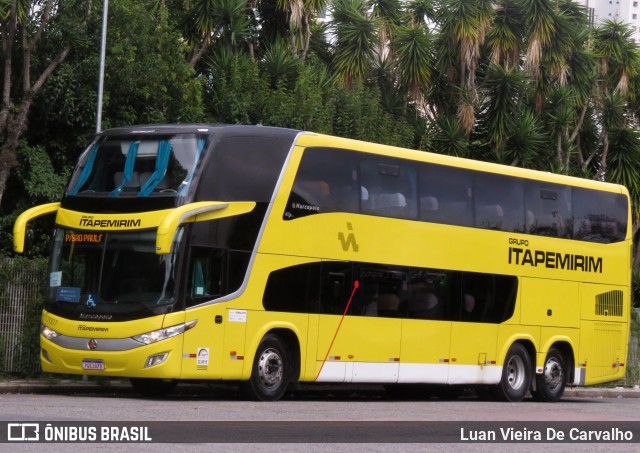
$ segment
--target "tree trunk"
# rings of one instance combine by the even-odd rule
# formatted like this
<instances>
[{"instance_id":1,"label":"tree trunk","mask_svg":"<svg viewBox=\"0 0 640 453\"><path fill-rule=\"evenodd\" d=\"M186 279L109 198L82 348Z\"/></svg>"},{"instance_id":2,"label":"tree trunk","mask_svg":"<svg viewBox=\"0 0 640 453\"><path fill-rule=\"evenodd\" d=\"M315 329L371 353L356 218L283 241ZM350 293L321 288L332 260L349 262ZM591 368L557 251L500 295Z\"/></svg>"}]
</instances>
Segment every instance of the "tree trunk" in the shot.
<instances>
[{"instance_id":1,"label":"tree trunk","mask_svg":"<svg viewBox=\"0 0 640 453\"><path fill-rule=\"evenodd\" d=\"M2 200L7 181L11 172L17 161L17 152L19 136L10 125L9 127L9 133L7 137L7 140L0 149L0 205L2 204ZM10 120L9 122L14 122Z\"/></svg>"},{"instance_id":2,"label":"tree trunk","mask_svg":"<svg viewBox=\"0 0 640 453\"><path fill-rule=\"evenodd\" d=\"M17 113L15 114L9 114L7 121L7 128L6 141L0 149L0 206L1 206L6 184L11 172L17 161L17 153L19 145L19 139L27 128L27 116L33 100L33 95L27 94L23 100Z\"/></svg>"},{"instance_id":3,"label":"tree trunk","mask_svg":"<svg viewBox=\"0 0 640 453\"><path fill-rule=\"evenodd\" d=\"M606 172L607 158L609 145L609 141L608 132L604 129L602 134L603 140L603 153L601 158L599 167L594 179L599 181L604 179L603 178Z\"/></svg>"},{"instance_id":4,"label":"tree trunk","mask_svg":"<svg viewBox=\"0 0 640 453\"><path fill-rule=\"evenodd\" d=\"M27 128L27 124L28 116L33 100L44 84L54 71L64 60L71 49L67 47L60 52L51 62L40 75L31 88L23 94L22 102L21 102L16 114L8 113L6 124L6 140L0 151L0 207L6 186L6 183L12 170L16 163L17 159L17 152L20 138Z\"/></svg>"}]
</instances>

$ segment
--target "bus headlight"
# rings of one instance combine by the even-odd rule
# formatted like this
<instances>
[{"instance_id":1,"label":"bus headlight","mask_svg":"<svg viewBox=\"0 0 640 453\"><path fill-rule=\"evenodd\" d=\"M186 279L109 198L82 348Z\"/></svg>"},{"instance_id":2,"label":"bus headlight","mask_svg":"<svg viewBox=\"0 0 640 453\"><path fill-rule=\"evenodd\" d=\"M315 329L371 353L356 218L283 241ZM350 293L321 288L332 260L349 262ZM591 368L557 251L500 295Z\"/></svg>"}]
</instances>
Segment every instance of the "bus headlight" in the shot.
<instances>
[{"instance_id":1,"label":"bus headlight","mask_svg":"<svg viewBox=\"0 0 640 453\"><path fill-rule=\"evenodd\" d=\"M131 337L132 338L137 341L144 344L151 344L160 341L179 335L192 328L197 324L197 320L193 320L181 324L145 333Z\"/></svg>"},{"instance_id":2,"label":"bus headlight","mask_svg":"<svg viewBox=\"0 0 640 453\"><path fill-rule=\"evenodd\" d=\"M41 335L43 335L46 339L51 340L55 338L60 334L57 332L45 325L41 325Z\"/></svg>"}]
</instances>

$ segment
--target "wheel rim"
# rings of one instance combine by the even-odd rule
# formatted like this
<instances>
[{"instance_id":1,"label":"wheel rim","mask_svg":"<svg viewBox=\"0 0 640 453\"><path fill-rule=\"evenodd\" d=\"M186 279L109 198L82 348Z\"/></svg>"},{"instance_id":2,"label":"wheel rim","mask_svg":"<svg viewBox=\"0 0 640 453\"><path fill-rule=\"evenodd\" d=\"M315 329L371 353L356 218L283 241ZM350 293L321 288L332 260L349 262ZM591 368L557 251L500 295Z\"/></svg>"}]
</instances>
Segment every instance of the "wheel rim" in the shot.
<instances>
[{"instance_id":1,"label":"wheel rim","mask_svg":"<svg viewBox=\"0 0 640 453\"><path fill-rule=\"evenodd\" d=\"M544 374L545 383L548 389L553 391L559 388L562 384L564 379L562 365L556 358L551 358L545 363Z\"/></svg>"},{"instance_id":2,"label":"wheel rim","mask_svg":"<svg viewBox=\"0 0 640 453\"><path fill-rule=\"evenodd\" d=\"M507 381L510 387L515 390L521 388L524 383L526 374L524 361L522 357L516 355L517 356L512 356L507 365Z\"/></svg>"},{"instance_id":3,"label":"wheel rim","mask_svg":"<svg viewBox=\"0 0 640 453\"><path fill-rule=\"evenodd\" d=\"M282 359L278 351L273 349L267 349L260 356L258 364L258 375L263 385L267 387L275 387L282 381L284 369Z\"/></svg>"}]
</instances>

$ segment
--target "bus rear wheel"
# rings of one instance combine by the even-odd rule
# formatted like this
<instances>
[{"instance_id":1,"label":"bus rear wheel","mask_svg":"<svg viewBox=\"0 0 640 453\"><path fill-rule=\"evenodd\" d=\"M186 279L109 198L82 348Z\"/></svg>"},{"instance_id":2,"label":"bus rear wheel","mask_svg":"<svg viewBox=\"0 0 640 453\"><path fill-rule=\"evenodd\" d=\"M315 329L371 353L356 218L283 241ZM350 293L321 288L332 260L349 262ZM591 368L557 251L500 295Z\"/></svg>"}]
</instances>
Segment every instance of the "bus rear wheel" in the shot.
<instances>
[{"instance_id":1,"label":"bus rear wheel","mask_svg":"<svg viewBox=\"0 0 640 453\"><path fill-rule=\"evenodd\" d=\"M508 351L502 371L502 375L500 383L492 389L492 394L495 399L501 401L518 402L523 400L529 389L532 377L532 367L530 358L526 348L522 344L514 343Z\"/></svg>"},{"instance_id":2,"label":"bus rear wheel","mask_svg":"<svg viewBox=\"0 0 640 453\"><path fill-rule=\"evenodd\" d=\"M561 398L564 392L566 383L566 362L564 356L560 350L556 348L551 348L547 354L545 360L544 369L542 374L536 374L536 390L532 391L532 396L536 401L551 402L556 402Z\"/></svg>"},{"instance_id":3,"label":"bus rear wheel","mask_svg":"<svg viewBox=\"0 0 640 453\"><path fill-rule=\"evenodd\" d=\"M251 399L263 401L274 401L280 399L285 393L288 387L291 377L291 364L288 350L286 346L279 336L272 334L268 334L262 340L258 348L253 362L252 371L250 379L242 384L242 389L244 394Z\"/></svg>"}]
</instances>

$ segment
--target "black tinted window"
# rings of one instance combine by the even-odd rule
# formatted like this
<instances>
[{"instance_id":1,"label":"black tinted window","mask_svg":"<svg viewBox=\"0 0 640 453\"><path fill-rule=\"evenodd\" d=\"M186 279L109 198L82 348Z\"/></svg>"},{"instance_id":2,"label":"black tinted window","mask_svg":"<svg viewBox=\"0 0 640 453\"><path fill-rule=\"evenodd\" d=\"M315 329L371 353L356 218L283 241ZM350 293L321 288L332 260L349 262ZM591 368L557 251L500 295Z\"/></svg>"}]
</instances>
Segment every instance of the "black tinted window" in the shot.
<instances>
[{"instance_id":1,"label":"black tinted window","mask_svg":"<svg viewBox=\"0 0 640 453\"><path fill-rule=\"evenodd\" d=\"M282 139L263 137L230 137L222 140L209 155L205 169L200 177L197 200L244 201L269 202L282 169L291 141L287 139Z\"/></svg>"},{"instance_id":2,"label":"black tinted window","mask_svg":"<svg viewBox=\"0 0 640 453\"><path fill-rule=\"evenodd\" d=\"M361 160L360 167L362 213L389 217L404 218L417 218L417 201L416 172L410 161L395 159L390 159L374 156L369 156Z\"/></svg>"},{"instance_id":3,"label":"black tinted window","mask_svg":"<svg viewBox=\"0 0 640 453\"><path fill-rule=\"evenodd\" d=\"M288 201L284 219L291 219L297 218L312 214L328 212L358 212L361 193L358 183L357 165L356 154L348 151L328 148L310 148L306 150L296 176L293 188Z\"/></svg>"},{"instance_id":4,"label":"black tinted window","mask_svg":"<svg viewBox=\"0 0 640 453\"><path fill-rule=\"evenodd\" d=\"M571 221L571 187L534 181L527 181L526 186L525 203L526 231L530 234L566 238L570 237L572 228Z\"/></svg>"},{"instance_id":5,"label":"black tinted window","mask_svg":"<svg viewBox=\"0 0 640 453\"><path fill-rule=\"evenodd\" d=\"M420 219L425 221L464 226L473 226L473 206L472 202L473 190L472 174L467 170L437 165L421 164L419 174L419 193Z\"/></svg>"},{"instance_id":6,"label":"black tinted window","mask_svg":"<svg viewBox=\"0 0 640 453\"><path fill-rule=\"evenodd\" d=\"M272 272L269 277L263 301L265 309L274 311L320 313L342 315L349 306L345 314L353 316L387 317L432 320L500 323L510 318L514 312L518 279L513 276L388 265L372 263L326 262L297 265ZM354 283L357 279L359 285L354 292Z\"/></svg>"},{"instance_id":7,"label":"black tinted window","mask_svg":"<svg viewBox=\"0 0 640 453\"><path fill-rule=\"evenodd\" d=\"M474 176L474 206L475 226L481 228L512 232L524 232L525 228L524 201L524 182L520 179L496 174L476 172Z\"/></svg>"},{"instance_id":8,"label":"black tinted window","mask_svg":"<svg viewBox=\"0 0 640 453\"><path fill-rule=\"evenodd\" d=\"M285 221L309 215L332 212L348 212L502 231L606 243L624 240L627 228L628 200L624 195L538 181L486 172L331 148L310 148L305 150L284 215Z\"/></svg>"},{"instance_id":9,"label":"black tinted window","mask_svg":"<svg viewBox=\"0 0 640 453\"><path fill-rule=\"evenodd\" d=\"M620 241L625 238L627 227L628 202L624 195L612 193L591 191L584 189L573 188L573 238L581 240L606 243Z\"/></svg>"}]
</instances>

